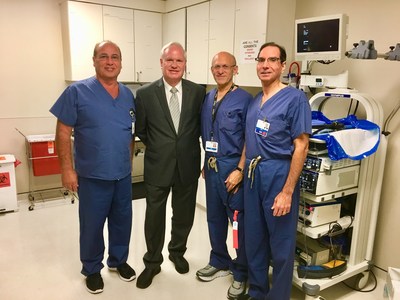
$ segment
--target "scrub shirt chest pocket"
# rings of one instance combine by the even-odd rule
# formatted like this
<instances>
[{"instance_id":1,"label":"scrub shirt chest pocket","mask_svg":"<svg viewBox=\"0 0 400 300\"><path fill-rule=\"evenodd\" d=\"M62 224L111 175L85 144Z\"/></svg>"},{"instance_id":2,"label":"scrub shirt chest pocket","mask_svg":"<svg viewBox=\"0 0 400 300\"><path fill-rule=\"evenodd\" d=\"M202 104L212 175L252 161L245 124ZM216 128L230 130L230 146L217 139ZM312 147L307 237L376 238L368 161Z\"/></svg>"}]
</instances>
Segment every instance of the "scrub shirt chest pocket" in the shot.
<instances>
[{"instance_id":1,"label":"scrub shirt chest pocket","mask_svg":"<svg viewBox=\"0 0 400 300\"><path fill-rule=\"evenodd\" d=\"M219 128L220 130L233 133L238 131L241 130L242 122L242 118L241 113L237 110L231 110L228 109L221 111L222 116L219 122Z\"/></svg>"},{"instance_id":2,"label":"scrub shirt chest pocket","mask_svg":"<svg viewBox=\"0 0 400 300\"><path fill-rule=\"evenodd\" d=\"M287 121L280 116L264 116L260 114L257 119L254 132L258 137L258 138L265 139L266 142L272 142L276 141L281 142L284 137L283 133L287 132L288 128Z\"/></svg>"}]
</instances>

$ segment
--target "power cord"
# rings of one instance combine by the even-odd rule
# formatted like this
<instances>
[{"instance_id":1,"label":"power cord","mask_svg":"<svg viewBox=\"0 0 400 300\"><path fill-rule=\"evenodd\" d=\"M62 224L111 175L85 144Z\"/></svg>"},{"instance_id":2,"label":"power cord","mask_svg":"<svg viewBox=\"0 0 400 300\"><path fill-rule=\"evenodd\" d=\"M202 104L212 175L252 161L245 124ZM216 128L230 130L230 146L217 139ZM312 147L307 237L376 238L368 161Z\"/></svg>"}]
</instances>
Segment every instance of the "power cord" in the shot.
<instances>
[{"instance_id":1,"label":"power cord","mask_svg":"<svg viewBox=\"0 0 400 300\"><path fill-rule=\"evenodd\" d=\"M371 274L374 281L374 286L370 289L369 290L357 289L352 287L343 281L342 282L345 286L355 291L359 292L366 293L374 291L377 287L377 279L373 271L372 270L368 270L369 273Z\"/></svg>"}]
</instances>

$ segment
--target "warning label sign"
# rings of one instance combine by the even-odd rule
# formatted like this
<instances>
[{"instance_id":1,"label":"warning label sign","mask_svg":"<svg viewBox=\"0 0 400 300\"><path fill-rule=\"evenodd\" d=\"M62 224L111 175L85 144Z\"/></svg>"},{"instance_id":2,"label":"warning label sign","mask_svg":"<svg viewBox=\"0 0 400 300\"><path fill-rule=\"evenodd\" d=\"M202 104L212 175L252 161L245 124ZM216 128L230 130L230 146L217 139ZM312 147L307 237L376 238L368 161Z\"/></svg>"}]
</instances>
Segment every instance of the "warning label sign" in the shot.
<instances>
[{"instance_id":1,"label":"warning label sign","mask_svg":"<svg viewBox=\"0 0 400 300\"><path fill-rule=\"evenodd\" d=\"M0 173L0 188L7 187L9 187L11 185L10 182L10 175L7 171L6 173Z\"/></svg>"}]
</instances>

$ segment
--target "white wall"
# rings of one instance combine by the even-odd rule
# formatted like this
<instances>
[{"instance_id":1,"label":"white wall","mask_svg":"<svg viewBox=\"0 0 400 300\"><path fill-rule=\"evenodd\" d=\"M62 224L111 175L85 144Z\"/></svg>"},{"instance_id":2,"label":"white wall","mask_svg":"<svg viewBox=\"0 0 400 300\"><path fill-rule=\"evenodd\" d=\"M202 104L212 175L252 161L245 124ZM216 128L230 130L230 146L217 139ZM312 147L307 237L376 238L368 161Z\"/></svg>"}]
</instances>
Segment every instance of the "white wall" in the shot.
<instances>
[{"instance_id":1,"label":"white wall","mask_svg":"<svg viewBox=\"0 0 400 300\"><path fill-rule=\"evenodd\" d=\"M43 0L37 1L23 0L15 1L1 0L0 5L0 37L1 41L0 55L2 59L0 71L0 124L1 132L0 153L7 153L14 154L23 164L16 168L17 192L27 191L29 182L27 174L28 166L25 150L25 138L14 129L17 128L26 135L32 134L55 133L55 120L48 111L52 104L66 86L64 79L60 13L59 5L57 0ZM59 179L49 175L48 181L50 185L58 184ZM44 186L48 185L45 181ZM41 183L38 188L42 187Z\"/></svg>"},{"instance_id":2,"label":"white wall","mask_svg":"<svg viewBox=\"0 0 400 300\"><path fill-rule=\"evenodd\" d=\"M348 37L346 50L353 49L353 43L363 40L374 40L375 46L379 53L385 53L389 51L389 46L395 45L400 42L398 31L400 27L400 20L397 15L400 10L400 2L396 0L387 0L376 2L372 1L356 0L349 1L343 0L330 1L326 0L297 0L296 18L301 18L342 13L346 13L349 17ZM388 139L388 153L386 161L384 177L373 258L376 265L385 269L389 266L400 267L400 256L398 255L400 247L400 236L397 231L400 226L400 188L398 176L398 170L400 170L400 159L398 154L400 150L400 112L393 118L389 129L392 133ZM313 68L313 74L337 74L347 69L349 73L349 86L371 96L381 103L386 118L400 100L400 61L387 61L383 59L371 60L357 60L347 58L327 66L315 64Z\"/></svg>"}]
</instances>

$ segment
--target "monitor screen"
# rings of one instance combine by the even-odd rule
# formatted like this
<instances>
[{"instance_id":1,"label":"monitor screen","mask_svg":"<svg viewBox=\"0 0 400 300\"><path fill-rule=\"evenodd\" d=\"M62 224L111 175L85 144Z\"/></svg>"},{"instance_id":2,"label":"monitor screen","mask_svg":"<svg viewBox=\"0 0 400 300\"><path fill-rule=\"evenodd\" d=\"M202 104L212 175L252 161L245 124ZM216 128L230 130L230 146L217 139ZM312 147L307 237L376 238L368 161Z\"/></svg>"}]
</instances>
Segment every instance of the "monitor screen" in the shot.
<instances>
[{"instance_id":1,"label":"monitor screen","mask_svg":"<svg viewBox=\"0 0 400 300\"><path fill-rule=\"evenodd\" d=\"M345 27L347 22L344 15L336 15L332 16L328 16L304 19L295 20L295 46L296 44L295 56L296 60L336 60L344 58L346 36Z\"/></svg>"}]
</instances>

